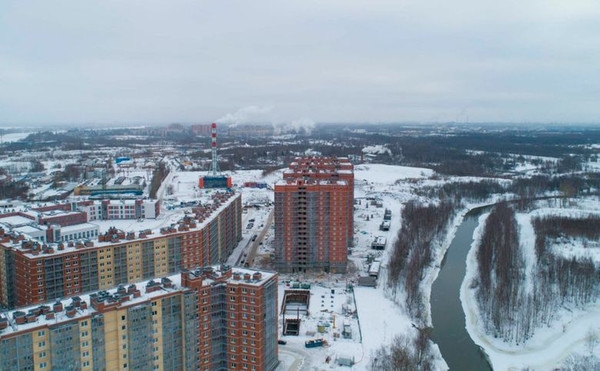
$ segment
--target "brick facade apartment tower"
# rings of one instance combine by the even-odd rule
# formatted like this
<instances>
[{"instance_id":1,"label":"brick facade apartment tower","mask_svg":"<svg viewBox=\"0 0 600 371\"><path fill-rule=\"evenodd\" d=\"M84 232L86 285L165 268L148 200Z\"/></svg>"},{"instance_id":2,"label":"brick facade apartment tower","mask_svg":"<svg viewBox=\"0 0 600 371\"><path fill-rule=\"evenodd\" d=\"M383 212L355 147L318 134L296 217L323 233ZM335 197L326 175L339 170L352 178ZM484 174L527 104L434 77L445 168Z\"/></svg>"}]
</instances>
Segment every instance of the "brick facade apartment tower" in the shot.
<instances>
[{"instance_id":1,"label":"brick facade apartment tower","mask_svg":"<svg viewBox=\"0 0 600 371\"><path fill-rule=\"evenodd\" d=\"M353 243L353 219L354 181L353 166L346 158L332 158L309 157L296 159L283 174L283 179L275 184L275 256L277 269L281 272L292 272L315 271L338 273L346 272L348 249Z\"/></svg>"},{"instance_id":2,"label":"brick facade apartment tower","mask_svg":"<svg viewBox=\"0 0 600 371\"><path fill-rule=\"evenodd\" d=\"M211 266L184 272L178 275L141 283L119 286L116 290L104 291L47 304L0 314L0 370L70 370L91 371L96 370L183 371L190 370L213 371L273 371L278 365L277 334L277 273L218 266Z\"/></svg>"}]
</instances>

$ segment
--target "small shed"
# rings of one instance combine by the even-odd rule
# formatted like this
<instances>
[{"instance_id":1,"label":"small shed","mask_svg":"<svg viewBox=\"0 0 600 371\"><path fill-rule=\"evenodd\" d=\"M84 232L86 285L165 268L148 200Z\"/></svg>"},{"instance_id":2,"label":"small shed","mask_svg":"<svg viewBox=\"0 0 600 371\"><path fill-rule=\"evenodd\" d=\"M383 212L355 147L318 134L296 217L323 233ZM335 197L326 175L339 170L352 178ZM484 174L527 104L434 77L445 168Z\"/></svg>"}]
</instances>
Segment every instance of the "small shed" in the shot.
<instances>
[{"instance_id":1,"label":"small shed","mask_svg":"<svg viewBox=\"0 0 600 371\"><path fill-rule=\"evenodd\" d=\"M338 358L337 356L336 362L338 365L343 366L352 367L354 364L355 363L353 357L345 356L339 356Z\"/></svg>"}]
</instances>

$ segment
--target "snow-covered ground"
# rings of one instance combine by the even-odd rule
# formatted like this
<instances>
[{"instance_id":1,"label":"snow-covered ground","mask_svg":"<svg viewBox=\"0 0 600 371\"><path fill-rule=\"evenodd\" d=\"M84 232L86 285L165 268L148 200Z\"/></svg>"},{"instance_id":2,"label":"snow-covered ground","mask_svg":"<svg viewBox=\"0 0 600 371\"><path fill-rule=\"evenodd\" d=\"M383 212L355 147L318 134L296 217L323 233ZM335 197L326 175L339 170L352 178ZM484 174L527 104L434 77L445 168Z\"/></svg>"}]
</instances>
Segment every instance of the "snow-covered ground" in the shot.
<instances>
[{"instance_id":1,"label":"snow-covered ground","mask_svg":"<svg viewBox=\"0 0 600 371\"><path fill-rule=\"evenodd\" d=\"M469 285L475 279L477 270L475 250L483 232L484 221L488 214L480 215L480 222L474 233L474 240L467 258L467 270L460 294L466 316L467 329L476 344L482 347L487 355L494 370L520 370L527 369L539 371L552 370L560 370L562 365L572 356L586 357L591 353L598 357L598 349L590 348L590 336L600 334L600 302L588 305L584 310L573 308L557 308L556 319L551 327L538 328L531 339L520 345L510 344L490 336L482 332L482 319L478 312L474 297L475 291ZM534 248L535 235L530 219L535 216L579 216L593 214L600 215L600 208L596 199L588 199L580 204L572 204L569 208L549 207L539 208L527 214L516 214L519 225L521 246L524 252L528 275L529 285L525 289L531 289L531 273L536 262ZM592 258L598 264L600 260L600 248L591 245L584 249L582 240L569 240L569 249L559 249L568 257L585 255Z\"/></svg>"},{"instance_id":2,"label":"snow-covered ground","mask_svg":"<svg viewBox=\"0 0 600 371\"><path fill-rule=\"evenodd\" d=\"M16 142L26 138L30 133L31 132L21 132L17 133L12 133L2 134L0 138L0 144L3 143Z\"/></svg>"}]
</instances>

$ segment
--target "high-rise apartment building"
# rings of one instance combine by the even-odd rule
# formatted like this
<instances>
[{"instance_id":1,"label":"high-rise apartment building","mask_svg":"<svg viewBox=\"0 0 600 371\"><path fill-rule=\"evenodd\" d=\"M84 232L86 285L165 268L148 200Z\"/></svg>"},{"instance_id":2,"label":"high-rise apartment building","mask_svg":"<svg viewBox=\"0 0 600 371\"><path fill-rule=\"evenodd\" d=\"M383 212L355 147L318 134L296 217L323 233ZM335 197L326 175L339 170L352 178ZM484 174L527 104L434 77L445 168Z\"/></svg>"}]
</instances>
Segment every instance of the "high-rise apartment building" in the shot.
<instances>
[{"instance_id":1,"label":"high-rise apartment building","mask_svg":"<svg viewBox=\"0 0 600 371\"><path fill-rule=\"evenodd\" d=\"M119 285L177 273L183 269L225 262L242 237L241 217L242 213L241 195L228 191L211 193L211 200L203 205L192 208L190 213L178 223L156 230L143 229L136 233L111 229L107 233L96 236L85 235L74 241L51 243L45 243L26 234L22 228L11 228L0 222L0 304L10 308L34 304L94 291L112 288Z\"/></svg>"},{"instance_id":2,"label":"high-rise apartment building","mask_svg":"<svg viewBox=\"0 0 600 371\"><path fill-rule=\"evenodd\" d=\"M354 182L353 165L345 158L334 158L309 157L296 159L283 174L283 179L275 184L275 258L278 271L285 272L319 271L335 273L342 273L346 271L348 249L353 243L353 218Z\"/></svg>"},{"instance_id":3,"label":"high-rise apartment building","mask_svg":"<svg viewBox=\"0 0 600 371\"><path fill-rule=\"evenodd\" d=\"M126 286L120 286L115 290L98 292L31 308L26 308L0 315L0 370L133 370L272 371L278 366L277 335L277 273L222 266L213 266L183 272L179 275Z\"/></svg>"}]
</instances>

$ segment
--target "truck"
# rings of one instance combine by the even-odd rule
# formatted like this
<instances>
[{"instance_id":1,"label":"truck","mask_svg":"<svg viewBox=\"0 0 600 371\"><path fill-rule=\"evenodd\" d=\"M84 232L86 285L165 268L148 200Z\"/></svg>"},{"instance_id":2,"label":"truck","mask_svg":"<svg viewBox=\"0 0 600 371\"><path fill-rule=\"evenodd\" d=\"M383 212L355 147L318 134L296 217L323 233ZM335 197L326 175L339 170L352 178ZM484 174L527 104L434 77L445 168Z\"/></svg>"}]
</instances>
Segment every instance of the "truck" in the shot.
<instances>
[{"instance_id":1,"label":"truck","mask_svg":"<svg viewBox=\"0 0 600 371\"><path fill-rule=\"evenodd\" d=\"M321 338L319 339L314 339L306 340L305 343L305 347L307 348L311 348L320 347L324 345L325 340Z\"/></svg>"}]
</instances>

